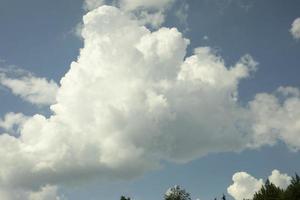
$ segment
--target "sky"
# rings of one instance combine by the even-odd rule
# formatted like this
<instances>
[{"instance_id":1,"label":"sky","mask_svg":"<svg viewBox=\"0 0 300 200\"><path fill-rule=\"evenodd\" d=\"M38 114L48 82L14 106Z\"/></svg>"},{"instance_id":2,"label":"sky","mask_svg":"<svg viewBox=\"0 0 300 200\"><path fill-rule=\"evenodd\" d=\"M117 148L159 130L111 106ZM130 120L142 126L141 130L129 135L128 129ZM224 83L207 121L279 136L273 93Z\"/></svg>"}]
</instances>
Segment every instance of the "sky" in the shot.
<instances>
[{"instance_id":1,"label":"sky","mask_svg":"<svg viewBox=\"0 0 300 200\"><path fill-rule=\"evenodd\" d=\"M162 199L166 190L175 185L180 185L191 193L192 198L201 200L219 198L225 193L229 199L238 200L252 197L267 178L276 185L284 189L296 171L300 174L300 81L299 77L300 49L300 2L296 0L150 0L117 0L113 1L95 0L29 0L25 1L9 0L0 0L0 150L0 198L6 200L79 200L118 199L122 194L137 200Z\"/></svg>"}]
</instances>

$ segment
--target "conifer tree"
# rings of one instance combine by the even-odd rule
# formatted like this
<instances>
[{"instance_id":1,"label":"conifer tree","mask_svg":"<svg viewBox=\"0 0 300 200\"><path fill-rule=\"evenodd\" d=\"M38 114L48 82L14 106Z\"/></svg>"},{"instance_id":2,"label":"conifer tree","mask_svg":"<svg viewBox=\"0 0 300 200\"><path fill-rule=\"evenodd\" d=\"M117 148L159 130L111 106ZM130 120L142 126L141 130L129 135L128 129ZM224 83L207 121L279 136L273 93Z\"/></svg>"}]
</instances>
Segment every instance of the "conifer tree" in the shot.
<instances>
[{"instance_id":1,"label":"conifer tree","mask_svg":"<svg viewBox=\"0 0 300 200\"><path fill-rule=\"evenodd\" d=\"M173 187L169 189L168 189L164 196L164 199L167 200L191 200L190 194L183 189L180 188L180 186L177 186L177 185Z\"/></svg>"},{"instance_id":2,"label":"conifer tree","mask_svg":"<svg viewBox=\"0 0 300 200\"><path fill-rule=\"evenodd\" d=\"M296 173L295 177L292 178L291 183L287 188L284 193L284 200L286 199L287 200L299 200L300 198L300 178Z\"/></svg>"},{"instance_id":3,"label":"conifer tree","mask_svg":"<svg viewBox=\"0 0 300 200\"><path fill-rule=\"evenodd\" d=\"M121 196L120 200L131 200L130 197L126 198L125 196Z\"/></svg>"},{"instance_id":4,"label":"conifer tree","mask_svg":"<svg viewBox=\"0 0 300 200\"><path fill-rule=\"evenodd\" d=\"M223 193L222 200L226 200L226 197Z\"/></svg>"},{"instance_id":5,"label":"conifer tree","mask_svg":"<svg viewBox=\"0 0 300 200\"><path fill-rule=\"evenodd\" d=\"M283 190L276 186L268 180L266 182L259 191L254 194L253 200L281 200L283 195Z\"/></svg>"}]
</instances>

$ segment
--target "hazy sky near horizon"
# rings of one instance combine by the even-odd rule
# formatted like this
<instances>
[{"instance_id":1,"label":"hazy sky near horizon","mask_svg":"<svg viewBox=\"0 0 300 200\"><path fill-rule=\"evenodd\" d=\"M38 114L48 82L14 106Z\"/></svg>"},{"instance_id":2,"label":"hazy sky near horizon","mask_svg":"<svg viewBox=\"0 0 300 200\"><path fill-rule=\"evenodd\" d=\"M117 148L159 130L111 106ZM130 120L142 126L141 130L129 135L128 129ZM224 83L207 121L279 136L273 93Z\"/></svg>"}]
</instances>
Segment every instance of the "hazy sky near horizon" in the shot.
<instances>
[{"instance_id":1,"label":"hazy sky near horizon","mask_svg":"<svg viewBox=\"0 0 300 200\"><path fill-rule=\"evenodd\" d=\"M280 185L296 172L300 172L300 78L300 23L295 20L300 17L300 2L296 0L190 0L182 1L178 0L148 1L124 0L114 1L117 8L107 7L98 8L105 1L95 0L31 0L24 1L9 0L0 0L0 119L0 197L8 200L29 199L52 200L56 198L74 200L118 199L123 194L138 200L162 199L163 194L170 186L181 185L192 194L193 199L212 199L225 193L237 199L242 195L251 195L251 190L246 194L228 189L230 185L241 184L238 180L250 181L248 187L254 187L252 183L259 185L259 178L266 179L275 168L283 174L271 174L280 177ZM236 172L247 172L249 176L243 176ZM234 174L242 179L232 180Z\"/></svg>"}]
</instances>

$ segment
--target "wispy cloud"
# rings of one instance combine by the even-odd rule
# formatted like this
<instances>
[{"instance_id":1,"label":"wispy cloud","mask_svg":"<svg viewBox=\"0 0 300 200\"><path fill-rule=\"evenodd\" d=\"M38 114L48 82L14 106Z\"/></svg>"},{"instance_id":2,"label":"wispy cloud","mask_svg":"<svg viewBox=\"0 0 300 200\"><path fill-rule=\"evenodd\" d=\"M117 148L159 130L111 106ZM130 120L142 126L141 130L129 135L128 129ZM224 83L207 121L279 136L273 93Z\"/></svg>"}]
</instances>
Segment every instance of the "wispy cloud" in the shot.
<instances>
[{"instance_id":1,"label":"wispy cloud","mask_svg":"<svg viewBox=\"0 0 300 200\"><path fill-rule=\"evenodd\" d=\"M9 89L14 95L18 96L23 99L23 100L39 106L43 106L52 104L56 101L55 99L56 93L58 89L58 85L52 80L49 81L45 78L37 77L30 73L24 70L14 67L7 66L6 68L0 68L0 84L5 87Z\"/></svg>"},{"instance_id":2,"label":"wispy cloud","mask_svg":"<svg viewBox=\"0 0 300 200\"><path fill-rule=\"evenodd\" d=\"M14 113L10 112L5 115L3 119L0 119L0 128L2 128L6 133L11 134L15 136L17 136L19 135L21 126L24 124L27 118L26 116L21 113Z\"/></svg>"},{"instance_id":3,"label":"wispy cloud","mask_svg":"<svg viewBox=\"0 0 300 200\"><path fill-rule=\"evenodd\" d=\"M136 18L140 25L147 25L155 29L159 28L163 24L165 20L166 12L173 4L177 0L150 0L152 1L146 0L117 0L113 1L105 0L85 0L84 5L84 9L90 11L97 8L102 5L112 5L118 7L118 8ZM181 9L177 11L181 21L185 19L187 14L185 13L186 9ZM188 4L183 4L186 5Z\"/></svg>"}]
</instances>

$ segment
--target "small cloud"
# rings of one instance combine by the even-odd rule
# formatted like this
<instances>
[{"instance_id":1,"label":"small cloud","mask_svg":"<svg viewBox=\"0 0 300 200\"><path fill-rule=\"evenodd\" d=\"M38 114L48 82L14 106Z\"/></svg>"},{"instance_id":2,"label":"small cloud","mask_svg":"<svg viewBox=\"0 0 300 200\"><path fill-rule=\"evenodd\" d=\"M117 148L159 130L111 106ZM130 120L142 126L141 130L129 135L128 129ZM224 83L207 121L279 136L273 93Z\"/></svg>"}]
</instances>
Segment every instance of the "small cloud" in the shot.
<instances>
[{"instance_id":1,"label":"small cloud","mask_svg":"<svg viewBox=\"0 0 300 200\"><path fill-rule=\"evenodd\" d=\"M186 1L182 1L182 2L178 9L177 10L176 12L175 10L175 15L179 21L179 22L184 28L184 32L187 32L189 30L188 23L188 14L189 6L187 2Z\"/></svg>"},{"instance_id":2,"label":"small cloud","mask_svg":"<svg viewBox=\"0 0 300 200\"><path fill-rule=\"evenodd\" d=\"M17 136L20 130L20 127L24 124L28 117L27 117L21 113L16 113L10 112L5 115L3 119L0 119L0 128L2 128L2 129L10 134Z\"/></svg>"},{"instance_id":3,"label":"small cloud","mask_svg":"<svg viewBox=\"0 0 300 200\"><path fill-rule=\"evenodd\" d=\"M24 70L14 67L9 67L5 68L0 68L0 85L1 85L9 89L14 95L18 96L24 100L33 104L40 106L50 105L56 102L55 101L56 93L58 89L58 85L52 80L48 80L44 78L37 77L30 73Z\"/></svg>"},{"instance_id":4,"label":"small cloud","mask_svg":"<svg viewBox=\"0 0 300 200\"><path fill-rule=\"evenodd\" d=\"M90 11L99 7L100 6L105 4L105 0L85 0L83 5L83 9L87 11Z\"/></svg>"},{"instance_id":5,"label":"small cloud","mask_svg":"<svg viewBox=\"0 0 300 200\"><path fill-rule=\"evenodd\" d=\"M296 19L295 19L292 24L290 31L290 32L294 38L294 39L298 39L296 40L300 39L300 17Z\"/></svg>"},{"instance_id":6,"label":"small cloud","mask_svg":"<svg viewBox=\"0 0 300 200\"><path fill-rule=\"evenodd\" d=\"M165 16L163 12L161 11L159 11L152 13L145 11L141 11L139 15L136 16L138 16L138 20L141 25L149 25L153 28L157 29L163 24L165 20Z\"/></svg>"},{"instance_id":7,"label":"small cloud","mask_svg":"<svg viewBox=\"0 0 300 200\"><path fill-rule=\"evenodd\" d=\"M269 181L278 187L284 189L286 189L290 183L292 178L286 174L281 174L279 170L273 170L271 175L270 175L268 179L269 179Z\"/></svg>"},{"instance_id":8,"label":"small cloud","mask_svg":"<svg viewBox=\"0 0 300 200\"><path fill-rule=\"evenodd\" d=\"M228 187L227 190L230 195L236 200L251 199L255 193L256 192L261 188L263 184L263 180L261 179L257 179L245 172L238 172L234 174L232 178L233 182L233 184Z\"/></svg>"},{"instance_id":9,"label":"small cloud","mask_svg":"<svg viewBox=\"0 0 300 200\"><path fill-rule=\"evenodd\" d=\"M254 0L241 0L237 1L239 7L247 12L252 8L253 8L254 4Z\"/></svg>"}]
</instances>

